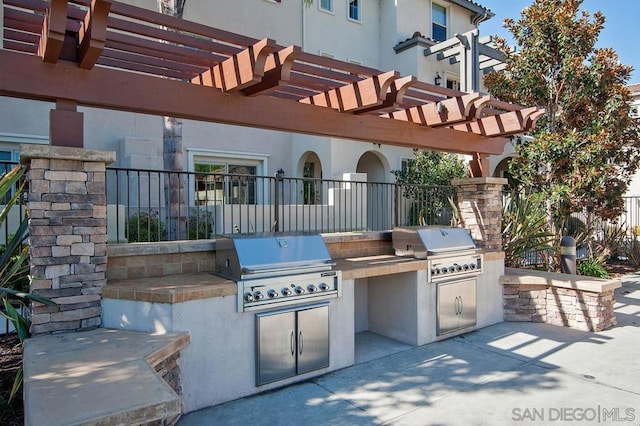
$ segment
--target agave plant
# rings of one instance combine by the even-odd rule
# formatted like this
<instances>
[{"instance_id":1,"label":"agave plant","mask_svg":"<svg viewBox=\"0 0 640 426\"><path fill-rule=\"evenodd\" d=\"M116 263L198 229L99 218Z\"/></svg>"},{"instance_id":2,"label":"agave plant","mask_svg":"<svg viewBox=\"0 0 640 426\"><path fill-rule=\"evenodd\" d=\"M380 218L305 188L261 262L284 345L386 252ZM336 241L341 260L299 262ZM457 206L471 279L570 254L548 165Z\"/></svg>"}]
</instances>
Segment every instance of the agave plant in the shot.
<instances>
[{"instance_id":1,"label":"agave plant","mask_svg":"<svg viewBox=\"0 0 640 426\"><path fill-rule=\"evenodd\" d=\"M24 217L17 230L9 236L0 256L0 315L11 321L22 343L29 335L29 319L18 309L13 305L25 306L29 301L33 301L49 305L55 305L55 303L45 298L25 292L23 287L28 274L28 247L26 243L28 235L28 219ZM5 224L11 210L20 200L20 196L24 188L25 182L20 183L25 170L21 167L16 167L0 176L0 199L7 200L0 213L0 227ZM22 382L22 368L21 366L16 375L10 396L9 403L14 398L19 389ZM13 188L17 188L11 197L10 195Z\"/></svg>"}]
</instances>

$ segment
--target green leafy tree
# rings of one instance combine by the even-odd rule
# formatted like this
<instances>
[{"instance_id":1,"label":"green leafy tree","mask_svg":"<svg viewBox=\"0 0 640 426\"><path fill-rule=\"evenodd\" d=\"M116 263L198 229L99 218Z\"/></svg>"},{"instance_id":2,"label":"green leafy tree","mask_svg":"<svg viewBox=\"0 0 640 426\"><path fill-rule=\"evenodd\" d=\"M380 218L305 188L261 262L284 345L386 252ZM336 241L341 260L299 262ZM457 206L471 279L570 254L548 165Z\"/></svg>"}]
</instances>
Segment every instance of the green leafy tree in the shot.
<instances>
[{"instance_id":1,"label":"green leafy tree","mask_svg":"<svg viewBox=\"0 0 640 426\"><path fill-rule=\"evenodd\" d=\"M620 63L616 54L611 48L594 48L606 18L599 12L592 14L580 10L582 0L535 0L530 7L523 9L520 20L506 19L504 25L510 31L518 48L512 53L504 39L497 39L497 46L505 55L507 68L505 73L490 73L485 78L485 85L493 95L502 100L529 106L544 106L548 114L538 122L531 142L520 141L516 146L517 157L512 161L510 172L514 178L525 186L531 195L546 203L547 225L558 236L566 224L571 213L584 210L597 217L607 219L617 218L624 208L622 197L639 163L638 125L630 116L630 94L626 86L633 68Z\"/></svg>"},{"instance_id":2,"label":"green leafy tree","mask_svg":"<svg viewBox=\"0 0 640 426\"><path fill-rule=\"evenodd\" d=\"M449 208L454 204L455 190L449 186L453 179L469 177L469 171L465 161L454 154L432 151L414 149L414 158L407 161L406 166L401 170L392 171L398 183L402 185L403 195L410 203L408 222L411 225L420 225L443 224L455 218L455 211Z\"/></svg>"},{"instance_id":3,"label":"green leafy tree","mask_svg":"<svg viewBox=\"0 0 640 426\"><path fill-rule=\"evenodd\" d=\"M413 149L414 158L407 161L407 166L401 170L391 171L396 177L398 183L405 184L434 185L450 185L453 179L469 177L468 167L463 159L454 154L435 151Z\"/></svg>"}]
</instances>

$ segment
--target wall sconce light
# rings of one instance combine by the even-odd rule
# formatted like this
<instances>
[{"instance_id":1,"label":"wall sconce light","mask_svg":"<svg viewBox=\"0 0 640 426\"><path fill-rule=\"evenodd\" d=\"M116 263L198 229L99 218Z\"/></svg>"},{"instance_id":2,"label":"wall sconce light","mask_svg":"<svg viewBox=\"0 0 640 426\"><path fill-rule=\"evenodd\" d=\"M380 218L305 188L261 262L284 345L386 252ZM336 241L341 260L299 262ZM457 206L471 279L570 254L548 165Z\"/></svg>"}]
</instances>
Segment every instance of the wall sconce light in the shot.
<instances>
[{"instance_id":1,"label":"wall sconce light","mask_svg":"<svg viewBox=\"0 0 640 426\"><path fill-rule=\"evenodd\" d=\"M285 173L283 169L281 168L277 170L276 174L275 174L278 179L282 179L285 175Z\"/></svg>"},{"instance_id":2,"label":"wall sconce light","mask_svg":"<svg viewBox=\"0 0 640 426\"><path fill-rule=\"evenodd\" d=\"M433 81L435 81L435 85L440 86L440 85L442 79L438 72L436 72L435 80Z\"/></svg>"}]
</instances>

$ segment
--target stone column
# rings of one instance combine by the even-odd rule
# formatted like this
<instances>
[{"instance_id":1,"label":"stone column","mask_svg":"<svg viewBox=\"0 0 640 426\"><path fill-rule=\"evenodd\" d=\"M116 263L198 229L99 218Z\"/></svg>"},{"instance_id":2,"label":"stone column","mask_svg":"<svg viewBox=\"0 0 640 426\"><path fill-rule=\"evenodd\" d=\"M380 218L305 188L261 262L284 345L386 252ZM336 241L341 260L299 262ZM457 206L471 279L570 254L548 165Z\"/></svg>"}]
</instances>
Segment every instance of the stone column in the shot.
<instances>
[{"instance_id":1,"label":"stone column","mask_svg":"<svg viewBox=\"0 0 640 426\"><path fill-rule=\"evenodd\" d=\"M31 305L31 334L40 334L82 330L98 327L101 323L101 290L106 283L107 251L107 227L105 183L106 179L106 165L115 161L115 152L96 151L79 148L59 147L48 145L22 145L21 150L21 162L28 165L29 192L27 206L29 213L31 293L47 297L56 302L58 306L46 306L36 303Z\"/></svg>"},{"instance_id":2,"label":"stone column","mask_svg":"<svg viewBox=\"0 0 640 426\"><path fill-rule=\"evenodd\" d=\"M502 196L503 186L507 184L507 180L502 178L480 177L481 178L458 179L453 180L451 184L458 188L458 205L461 216L461 221L465 227L471 231L471 236L479 247L497 250L501 250L502 244L501 226L502 222Z\"/></svg>"}]
</instances>

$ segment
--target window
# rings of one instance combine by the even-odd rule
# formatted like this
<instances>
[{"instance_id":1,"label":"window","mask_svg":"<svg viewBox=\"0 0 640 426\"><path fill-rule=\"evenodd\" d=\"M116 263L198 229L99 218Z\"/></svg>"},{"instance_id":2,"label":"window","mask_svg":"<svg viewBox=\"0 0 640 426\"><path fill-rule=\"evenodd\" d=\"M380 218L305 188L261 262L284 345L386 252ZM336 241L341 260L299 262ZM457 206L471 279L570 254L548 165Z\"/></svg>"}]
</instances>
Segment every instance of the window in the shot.
<instances>
[{"instance_id":1,"label":"window","mask_svg":"<svg viewBox=\"0 0 640 426\"><path fill-rule=\"evenodd\" d=\"M319 2L319 6L320 10L322 10L333 13L333 0L320 0Z\"/></svg>"},{"instance_id":2,"label":"window","mask_svg":"<svg viewBox=\"0 0 640 426\"><path fill-rule=\"evenodd\" d=\"M197 205L205 205L225 203L234 204L257 204L257 197L256 178L251 176L257 176L257 166L240 164L211 162L201 159L197 159L194 165L195 177L195 199Z\"/></svg>"},{"instance_id":3,"label":"window","mask_svg":"<svg viewBox=\"0 0 640 426\"><path fill-rule=\"evenodd\" d=\"M458 80L447 77L446 82L446 86L448 89L459 90L460 90L460 84Z\"/></svg>"},{"instance_id":4,"label":"window","mask_svg":"<svg viewBox=\"0 0 640 426\"><path fill-rule=\"evenodd\" d=\"M437 4L433 3L432 6L432 39L440 42L447 40L447 12L446 8Z\"/></svg>"},{"instance_id":5,"label":"window","mask_svg":"<svg viewBox=\"0 0 640 426\"><path fill-rule=\"evenodd\" d=\"M360 0L349 0L348 7L348 15L349 19L357 21L360 21L361 16L360 13Z\"/></svg>"}]
</instances>

